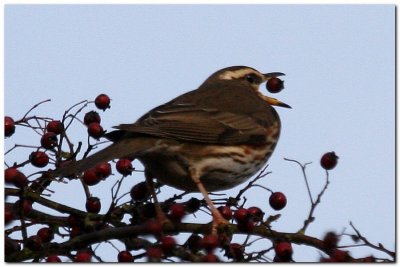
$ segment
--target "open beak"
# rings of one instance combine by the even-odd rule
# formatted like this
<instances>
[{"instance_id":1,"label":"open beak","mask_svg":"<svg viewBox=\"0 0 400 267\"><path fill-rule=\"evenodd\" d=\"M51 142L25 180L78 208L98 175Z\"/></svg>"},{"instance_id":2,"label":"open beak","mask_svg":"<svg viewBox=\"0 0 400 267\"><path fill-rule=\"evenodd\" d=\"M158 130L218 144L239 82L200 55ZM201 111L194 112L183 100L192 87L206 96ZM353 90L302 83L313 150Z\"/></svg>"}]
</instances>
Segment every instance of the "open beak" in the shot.
<instances>
[{"instance_id":1,"label":"open beak","mask_svg":"<svg viewBox=\"0 0 400 267\"><path fill-rule=\"evenodd\" d=\"M269 73L266 73L262 75L265 77L265 81L266 81L271 78L274 77L285 76L285 74L280 72L273 72Z\"/></svg>"},{"instance_id":2,"label":"open beak","mask_svg":"<svg viewBox=\"0 0 400 267\"><path fill-rule=\"evenodd\" d=\"M281 107L287 108L291 108L292 107L274 98L266 96L263 96L264 99L268 104ZM265 77L265 81L267 81L271 78L274 77L283 76L286 74L279 72L273 72L264 74L262 75Z\"/></svg>"},{"instance_id":3,"label":"open beak","mask_svg":"<svg viewBox=\"0 0 400 267\"><path fill-rule=\"evenodd\" d=\"M264 99L268 104L281 107L287 108L291 108L292 107L274 98L269 97L267 96L263 96Z\"/></svg>"}]
</instances>

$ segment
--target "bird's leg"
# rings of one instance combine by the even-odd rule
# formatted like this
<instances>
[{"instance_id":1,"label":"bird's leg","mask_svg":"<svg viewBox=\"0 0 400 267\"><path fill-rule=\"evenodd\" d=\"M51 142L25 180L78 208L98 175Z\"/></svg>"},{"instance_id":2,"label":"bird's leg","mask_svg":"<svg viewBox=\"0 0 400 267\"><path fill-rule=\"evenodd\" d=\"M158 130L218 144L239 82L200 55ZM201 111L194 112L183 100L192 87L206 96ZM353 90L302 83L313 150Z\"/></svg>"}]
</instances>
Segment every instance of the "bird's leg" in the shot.
<instances>
[{"instance_id":1,"label":"bird's leg","mask_svg":"<svg viewBox=\"0 0 400 267\"><path fill-rule=\"evenodd\" d=\"M211 211L213 217L212 234L217 234L217 230L219 225L224 224L228 224L228 222L221 214L215 206L211 199L209 197L208 192L200 180L200 177L198 173L195 168L189 168L191 178L197 186L199 190L202 194L205 200Z\"/></svg>"},{"instance_id":2,"label":"bird's leg","mask_svg":"<svg viewBox=\"0 0 400 267\"><path fill-rule=\"evenodd\" d=\"M151 173L146 170L145 173L146 182L148 190L149 190L154 202L156 214L157 221L161 223L162 224L169 223L170 221L162 210L157 198L157 196L154 188L153 177Z\"/></svg>"}]
</instances>

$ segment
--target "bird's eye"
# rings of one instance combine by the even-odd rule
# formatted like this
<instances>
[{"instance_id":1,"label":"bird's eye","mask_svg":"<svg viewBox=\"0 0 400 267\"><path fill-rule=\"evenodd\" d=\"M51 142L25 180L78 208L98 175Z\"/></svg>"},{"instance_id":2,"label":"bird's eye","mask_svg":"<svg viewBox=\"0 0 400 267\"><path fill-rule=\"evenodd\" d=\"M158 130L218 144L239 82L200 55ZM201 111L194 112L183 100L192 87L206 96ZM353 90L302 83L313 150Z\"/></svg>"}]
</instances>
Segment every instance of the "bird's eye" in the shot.
<instances>
[{"instance_id":1,"label":"bird's eye","mask_svg":"<svg viewBox=\"0 0 400 267\"><path fill-rule=\"evenodd\" d=\"M255 83L256 79L255 79L254 75L248 74L250 75L246 75L246 77L245 77L248 82L251 83Z\"/></svg>"}]
</instances>

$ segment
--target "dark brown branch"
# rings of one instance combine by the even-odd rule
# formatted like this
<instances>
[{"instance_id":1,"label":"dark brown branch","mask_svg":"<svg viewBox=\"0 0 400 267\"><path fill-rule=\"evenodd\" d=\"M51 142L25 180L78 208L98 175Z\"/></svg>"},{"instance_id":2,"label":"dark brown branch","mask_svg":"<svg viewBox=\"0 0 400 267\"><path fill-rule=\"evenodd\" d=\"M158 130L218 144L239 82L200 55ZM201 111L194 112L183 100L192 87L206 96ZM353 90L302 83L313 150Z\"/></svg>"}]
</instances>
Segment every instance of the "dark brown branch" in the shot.
<instances>
[{"instance_id":1,"label":"dark brown branch","mask_svg":"<svg viewBox=\"0 0 400 267\"><path fill-rule=\"evenodd\" d=\"M28 249L10 255L6 255L6 262L17 262L26 261L35 258L43 258L52 254L65 255L76 248L82 246L82 244L93 244L115 239L123 239L129 236L141 235L149 233L145 225L141 225L137 226L129 226L114 228L108 228L78 236L70 240L60 244L52 243L44 247L42 251L33 252ZM297 233L282 233L267 229L261 226L257 226L251 234L273 240L278 239L288 240L289 242L311 246L325 252L325 249L322 241L313 237ZM164 224L164 234L187 233L207 233L210 229L210 225L205 224L185 223L180 224ZM238 230L237 225L231 224L229 226L231 233L243 234L247 233Z\"/></svg>"}]
</instances>

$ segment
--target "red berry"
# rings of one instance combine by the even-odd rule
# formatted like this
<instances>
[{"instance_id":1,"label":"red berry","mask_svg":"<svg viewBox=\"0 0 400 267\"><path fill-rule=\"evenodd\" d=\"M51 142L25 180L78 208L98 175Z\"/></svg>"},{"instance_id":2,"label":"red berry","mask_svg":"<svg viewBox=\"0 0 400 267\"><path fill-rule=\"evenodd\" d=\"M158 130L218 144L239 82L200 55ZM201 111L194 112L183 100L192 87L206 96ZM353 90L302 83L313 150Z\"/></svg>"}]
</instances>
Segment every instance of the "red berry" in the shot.
<instances>
[{"instance_id":1,"label":"red berry","mask_svg":"<svg viewBox=\"0 0 400 267\"><path fill-rule=\"evenodd\" d=\"M87 251L79 251L75 256L74 261L77 262L91 262L92 255L93 254Z\"/></svg>"},{"instance_id":2,"label":"red berry","mask_svg":"<svg viewBox=\"0 0 400 267\"><path fill-rule=\"evenodd\" d=\"M88 125L88 132L89 136L94 137L92 138L98 139L103 136L103 135L105 132L102 127L99 123L93 122Z\"/></svg>"},{"instance_id":3,"label":"red berry","mask_svg":"<svg viewBox=\"0 0 400 267\"><path fill-rule=\"evenodd\" d=\"M46 166L49 162L49 158L47 154L45 152L39 151L35 151L37 152L32 152L29 157L29 159L31 162L33 166L41 168Z\"/></svg>"},{"instance_id":4,"label":"red berry","mask_svg":"<svg viewBox=\"0 0 400 267\"><path fill-rule=\"evenodd\" d=\"M234 219L239 223L248 221L249 217L249 213L247 209L245 208L239 208L239 209L235 211L234 215Z\"/></svg>"},{"instance_id":5,"label":"red berry","mask_svg":"<svg viewBox=\"0 0 400 267\"><path fill-rule=\"evenodd\" d=\"M97 165L96 164L95 170L102 179L104 179L111 175L111 164L107 162L104 162Z\"/></svg>"},{"instance_id":6,"label":"red berry","mask_svg":"<svg viewBox=\"0 0 400 267\"><path fill-rule=\"evenodd\" d=\"M204 236L201 242L201 246L208 252L210 252L215 249L215 248L219 246L219 240L218 236L213 234L209 234Z\"/></svg>"},{"instance_id":7,"label":"red berry","mask_svg":"<svg viewBox=\"0 0 400 267\"><path fill-rule=\"evenodd\" d=\"M333 232L329 232L327 233L326 233L323 239L323 242L326 249L331 250L337 247L339 240L339 238L337 234Z\"/></svg>"},{"instance_id":8,"label":"red berry","mask_svg":"<svg viewBox=\"0 0 400 267\"><path fill-rule=\"evenodd\" d=\"M284 87L284 82L280 79L277 77L272 77L267 81L266 86L267 90L271 93L277 93L281 91Z\"/></svg>"},{"instance_id":9,"label":"red berry","mask_svg":"<svg viewBox=\"0 0 400 267\"><path fill-rule=\"evenodd\" d=\"M7 205L7 203L4 207L5 211L4 209L4 216L5 224L7 224L11 222L14 218L14 211L11 205Z\"/></svg>"},{"instance_id":10,"label":"red berry","mask_svg":"<svg viewBox=\"0 0 400 267\"><path fill-rule=\"evenodd\" d=\"M37 233L37 237L38 235L44 243L50 242L54 237L54 233L52 229L48 227L44 227L44 228L39 229Z\"/></svg>"},{"instance_id":11,"label":"red berry","mask_svg":"<svg viewBox=\"0 0 400 267\"><path fill-rule=\"evenodd\" d=\"M275 244L274 247L276 255L279 259L280 260L285 262L290 261L291 261L292 257L293 251L291 243L284 241L283 241Z\"/></svg>"},{"instance_id":12,"label":"red berry","mask_svg":"<svg viewBox=\"0 0 400 267\"><path fill-rule=\"evenodd\" d=\"M61 262L61 260L58 256L54 255L50 255L46 258L46 262L54 263L55 262Z\"/></svg>"},{"instance_id":13,"label":"red berry","mask_svg":"<svg viewBox=\"0 0 400 267\"><path fill-rule=\"evenodd\" d=\"M131 253L130 252L125 250L126 251L120 251L118 254L118 262L133 262L134 259Z\"/></svg>"},{"instance_id":14,"label":"red berry","mask_svg":"<svg viewBox=\"0 0 400 267\"><path fill-rule=\"evenodd\" d=\"M176 245L176 242L174 238L170 236L165 236L161 238L160 242L161 242L160 246L164 253L168 253L172 251L172 249L174 249Z\"/></svg>"},{"instance_id":15,"label":"red berry","mask_svg":"<svg viewBox=\"0 0 400 267\"><path fill-rule=\"evenodd\" d=\"M200 207L201 203L199 199L192 197L192 198L188 200L185 204L185 208L188 213L194 213L198 211Z\"/></svg>"},{"instance_id":16,"label":"red berry","mask_svg":"<svg viewBox=\"0 0 400 267\"><path fill-rule=\"evenodd\" d=\"M152 247L148 247L146 251L146 254L149 262L158 262L160 261L163 254L161 249L159 247L153 246Z\"/></svg>"},{"instance_id":17,"label":"red berry","mask_svg":"<svg viewBox=\"0 0 400 267\"><path fill-rule=\"evenodd\" d=\"M26 247L33 251L37 251L41 250L43 246L42 241L40 237L36 235L33 235L28 238L26 242Z\"/></svg>"},{"instance_id":18,"label":"red berry","mask_svg":"<svg viewBox=\"0 0 400 267\"><path fill-rule=\"evenodd\" d=\"M211 253L207 253L207 255L204 255L202 259L203 262L219 262L219 260L217 256Z\"/></svg>"},{"instance_id":19,"label":"red berry","mask_svg":"<svg viewBox=\"0 0 400 267\"><path fill-rule=\"evenodd\" d=\"M252 219L257 222L262 221L264 214L260 208L256 207L251 207L247 209L249 210L248 211Z\"/></svg>"},{"instance_id":20,"label":"red berry","mask_svg":"<svg viewBox=\"0 0 400 267\"><path fill-rule=\"evenodd\" d=\"M11 167L7 169L6 169L4 173L5 182L8 183L13 183L16 178L19 174L19 170L18 172L17 168Z\"/></svg>"},{"instance_id":21,"label":"red berry","mask_svg":"<svg viewBox=\"0 0 400 267\"><path fill-rule=\"evenodd\" d=\"M91 186L95 185L99 183L101 179L101 176L96 172L97 171L93 168L85 171L82 177L83 182L87 185Z\"/></svg>"},{"instance_id":22,"label":"red berry","mask_svg":"<svg viewBox=\"0 0 400 267\"><path fill-rule=\"evenodd\" d=\"M134 170L132 165L132 161L130 159L124 158L122 158L118 160L116 164L116 168L119 173L125 176L130 175L131 175L133 170Z\"/></svg>"},{"instance_id":23,"label":"red berry","mask_svg":"<svg viewBox=\"0 0 400 267\"><path fill-rule=\"evenodd\" d=\"M27 178L22 172L18 171L17 170L17 174L13 177L13 181L12 182L16 187L21 188L25 187L28 183L28 179Z\"/></svg>"},{"instance_id":24,"label":"red berry","mask_svg":"<svg viewBox=\"0 0 400 267\"><path fill-rule=\"evenodd\" d=\"M97 96L95 100L95 104L97 108L103 110L103 111L109 108L110 108L110 98L105 94L101 94Z\"/></svg>"},{"instance_id":25,"label":"red berry","mask_svg":"<svg viewBox=\"0 0 400 267\"><path fill-rule=\"evenodd\" d=\"M9 137L14 134L15 130L15 123L13 119L11 117L5 116L4 119L4 132L6 137Z\"/></svg>"},{"instance_id":26,"label":"red berry","mask_svg":"<svg viewBox=\"0 0 400 267\"><path fill-rule=\"evenodd\" d=\"M221 206L219 207L218 208L218 209L221 214L225 219L229 221L230 220L231 220L233 215L232 211L229 206Z\"/></svg>"},{"instance_id":27,"label":"red berry","mask_svg":"<svg viewBox=\"0 0 400 267\"><path fill-rule=\"evenodd\" d=\"M85 206L87 211L93 213L99 213L99 212L101 209L101 203L99 198L95 197L89 197L86 202Z\"/></svg>"},{"instance_id":28,"label":"red berry","mask_svg":"<svg viewBox=\"0 0 400 267\"><path fill-rule=\"evenodd\" d=\"M334 249L330 255L331 260L334 262L346 262L350 260L351 258L348 251L341 250L337 249Z\"/></svg>"},{"instance_id":29,"label":"red berry","mask_svg":"<svg viewBox=\"0 0 400 267\"><path fill-rule=\"evenodd\" d=\"M169 216L172 220L176 221L180 221L185 215L185 208L183 204L177 203L175 203L170 206L170 209Z\"/></svg>"},{"instance_id":30,"label":"red berry","mask_svg":"<svg viewBox=\"0 0 400 267\"><path fill-rule=\"evenodd\" d=\"M338 156L334 153L336 152L326 152L321 158L320 163L322 167L326 170L330 170L334 168L337 164L338 160Z\"/></svg>"},{"instance_id":31,"label":"red berry","mask_svg":"<svg viewBox=\"0 0 400 267\"><path fill-rule=\"evenodd\" d=\"M24 199L23 201L19 200L14 203L14 210L16 214L20 214L21 209L21 207L24 215L25 215L29 214L32 210L32 202L30 200Z\"/></svg>"},{"instance_id":32,"label":"red berry","mask_svg":"<svg viewBox=\"0 0 400 267\"><path fill-rule=\"evenodd\" d=\"M42 136L41 141L41 146L46 149L51 149L55 147L57 145L58 141L56 134L53 132L47 132Z\"/></svg>"},{"instance_id":33,"label":"red berry","mask_svg":"<svg viewBox=\"0 0 400 267\"><path fill-rule=\"evenodd\" d=\"M48 123L46 128L48 132L52 132L56 134L60 134L64 131L64 127L63 123L58 120L53 120Z\"/></svg>"},{"instance_id":34,"label":"red berry","mask_svg":"<svg viewBox=\"0 0 400 267\"><path fill-rule=\"evenodd\" d=\"M133 200L138 201L143 201L147 199L149 195L149 194L146 182L142 182L133 186L130 192L130 194Z\"/></svg>"},{"instance_id":35,"label":"red berry","mask_svg":"<svg viewBox=\"0 0 400 267\"><path fill-rule=\"evenodd\" d=\"M228 258L231 258L235 260L236 261L242 261L244 258L244 247L241 245L237 243L231 243L228 248L226 252Z\"/></svg>"},{"instance_id":36,"label":"red berry","mask_svg":"<svg viewBox=\"0 0 400 267\"><path fill-rule=\"evenodd\" d=\"M84 117L84 124L87 125L88 125L95 122L100 124L101 122L101 118L99 114L95 111L91 111L87 113L86 113Z\"/></svg>"},{"instance_id":37,"label":"red berry","mask_svg":"<svg viewBox=\"0 0 400 267\"><path fill-rule=\"evenodd\" d=\"M276 210L280 210L284 208L286 206L287 202L286 196L283 193L279 192L275 192L270 196L269 201L269 203L272 208Z\"/></svg>"}]
</instances>

